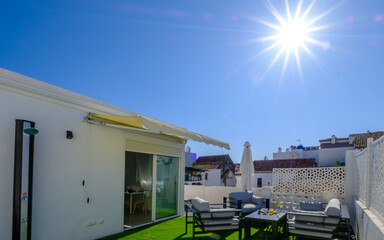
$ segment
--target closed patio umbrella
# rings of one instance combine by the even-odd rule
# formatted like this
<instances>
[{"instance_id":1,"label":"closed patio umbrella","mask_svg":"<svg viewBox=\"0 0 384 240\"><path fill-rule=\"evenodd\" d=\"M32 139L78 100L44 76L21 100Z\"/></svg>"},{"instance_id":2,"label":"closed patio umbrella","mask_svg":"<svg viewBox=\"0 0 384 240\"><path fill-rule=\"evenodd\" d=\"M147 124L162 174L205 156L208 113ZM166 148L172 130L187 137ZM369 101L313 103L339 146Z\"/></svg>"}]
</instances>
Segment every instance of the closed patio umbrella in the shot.
<instances>
[{"instance_id":1,"label":"closed patio umbrella","mask_svg":"<svg viewBox=\"0 0 384 240\"><path fill-rule=\"evenodd\" d=\"M253 190L251 189L253 170L254 168L253 163L251 149L251 145L247 140L244 145L244 149L241 161L240 169L241 173L241 177L242 189L244 191L248 190L249 191Z\"/></svg>"}]
</instances>

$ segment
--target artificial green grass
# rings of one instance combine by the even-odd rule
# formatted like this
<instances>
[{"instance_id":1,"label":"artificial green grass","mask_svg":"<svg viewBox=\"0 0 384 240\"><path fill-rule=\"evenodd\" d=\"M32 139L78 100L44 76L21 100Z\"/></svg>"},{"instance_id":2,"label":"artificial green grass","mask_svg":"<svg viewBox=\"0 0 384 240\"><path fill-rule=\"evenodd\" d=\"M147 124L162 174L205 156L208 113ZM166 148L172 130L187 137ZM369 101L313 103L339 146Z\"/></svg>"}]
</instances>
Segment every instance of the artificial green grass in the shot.
<instances>
[{"instance_id":1,"label":"artificial green grass","mask_svg":"<svg viewBox=\"0 0 384 240\"><path fill-rule=\"evenodd\" d=\"M154 239L159 240L170 240L174 239L187 240L192 239L192 225L188 223L188 232L189 233L185 234L185 217L181 217L166 221L153 225L145 227L135 229L131 230L111 236L106 237L99 240L128 240L132 239L143 240L150 240ZM251 228L251 237L250 239L267 240L271 239L271 226L267 224L258 223ZM208 239L219 239L238 240L238 231L221 231L215 233L201 234L195 235L195 239L199 240ZM279 240L285 240L285 234L279 234ZM283 229L281 226L279 230L282 233ZM243 231L243 239L244 237L244 229Z\"/></svg>"}]
</instances>

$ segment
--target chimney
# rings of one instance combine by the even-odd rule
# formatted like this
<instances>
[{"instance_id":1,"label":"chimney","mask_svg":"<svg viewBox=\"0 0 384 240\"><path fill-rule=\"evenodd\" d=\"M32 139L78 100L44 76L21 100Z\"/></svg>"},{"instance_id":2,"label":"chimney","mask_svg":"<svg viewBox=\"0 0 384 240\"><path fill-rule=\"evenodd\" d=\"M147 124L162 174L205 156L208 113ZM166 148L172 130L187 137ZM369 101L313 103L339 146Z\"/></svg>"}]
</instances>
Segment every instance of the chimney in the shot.
<instances>
[{"instance_id":1,"label":"chimney","mask_svg":"<svg viewBox=\"0 0 384 240\"><path fill-rule=\"evenodd\" d=\"M189 146L186 147L186 152L190 152L189 153L191 152L191 147Z\"/></svg>"},{"instance_id":2,"label":"chimney","mask_svg":"<svg viewBox=\"0 0 384 240\"><path fill-rule=\"evenodd\" d=\"M286 148L286 152L290 152L290 149L288 148Z\"/></svg>"},{"instance_id":3,"label":"chimney","mask_svg":"<svg viewBox=\"0 0 384 240\"><path fill-rule=\"evenodd\" d=\"M282 148L280 146L278 149L278 153L281 153L282 152Z\"/></svg>"},{"instance_id":4,"label":"chimney","mask_svg":"<svg viewBox=\"0 0 384 240\"><path fill-rule=\"evenodd\" d=\"M333 144L337 143L336 142L336 136L334 135L332 135L331 142Z\"/></svg>"}]
</instances>

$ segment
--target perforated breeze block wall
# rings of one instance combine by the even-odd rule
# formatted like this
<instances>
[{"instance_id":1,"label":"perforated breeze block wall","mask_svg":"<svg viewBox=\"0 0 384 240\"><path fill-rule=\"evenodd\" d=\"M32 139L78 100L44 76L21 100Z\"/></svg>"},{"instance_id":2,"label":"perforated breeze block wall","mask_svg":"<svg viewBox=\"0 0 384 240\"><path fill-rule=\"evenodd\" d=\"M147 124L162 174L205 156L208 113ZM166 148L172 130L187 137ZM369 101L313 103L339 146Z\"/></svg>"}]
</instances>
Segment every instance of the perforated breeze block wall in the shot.
<instances>
[{"instance_id":1,"label":"perforated breeze block wall","mask_svg":"<svg viewBox=\"0 0 384 240\"><path fill-rule=\"evenodd\" d=\"M317 168L277 168L273 169L273 178L272 183L273 187L272 194L272 206L275 207L279 202L283 202L281 209L291 210L299 205L300 201L314 201L321 202L320 194L323 192L330 192L335 194L339 198L341 202L344 202L345 192L345 167L321 167Z\"/></svg>"}]
</instances>

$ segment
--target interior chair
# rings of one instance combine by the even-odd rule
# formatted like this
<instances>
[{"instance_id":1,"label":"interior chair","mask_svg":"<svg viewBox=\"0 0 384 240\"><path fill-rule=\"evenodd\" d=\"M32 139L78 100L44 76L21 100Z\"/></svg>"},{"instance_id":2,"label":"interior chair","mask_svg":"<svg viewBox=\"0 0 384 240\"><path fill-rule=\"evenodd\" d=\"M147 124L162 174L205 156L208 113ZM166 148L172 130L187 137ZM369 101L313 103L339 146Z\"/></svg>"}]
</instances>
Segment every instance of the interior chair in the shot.
<instances>
[{"instance_id":1,"label":"interior chair","mask_svg":"<svg viewBox=\"0 0 384 240\"><path fill-rule=\"evenodd\" d=\"M133 213L134 215L137 205L142 205L143 211L146 215L147 206L151 206L152 202L152 197L149 195L148 197L146 193L145 192L144 199L139 201L135 201L133 209Z\"/></svg>"}]
</instances>

